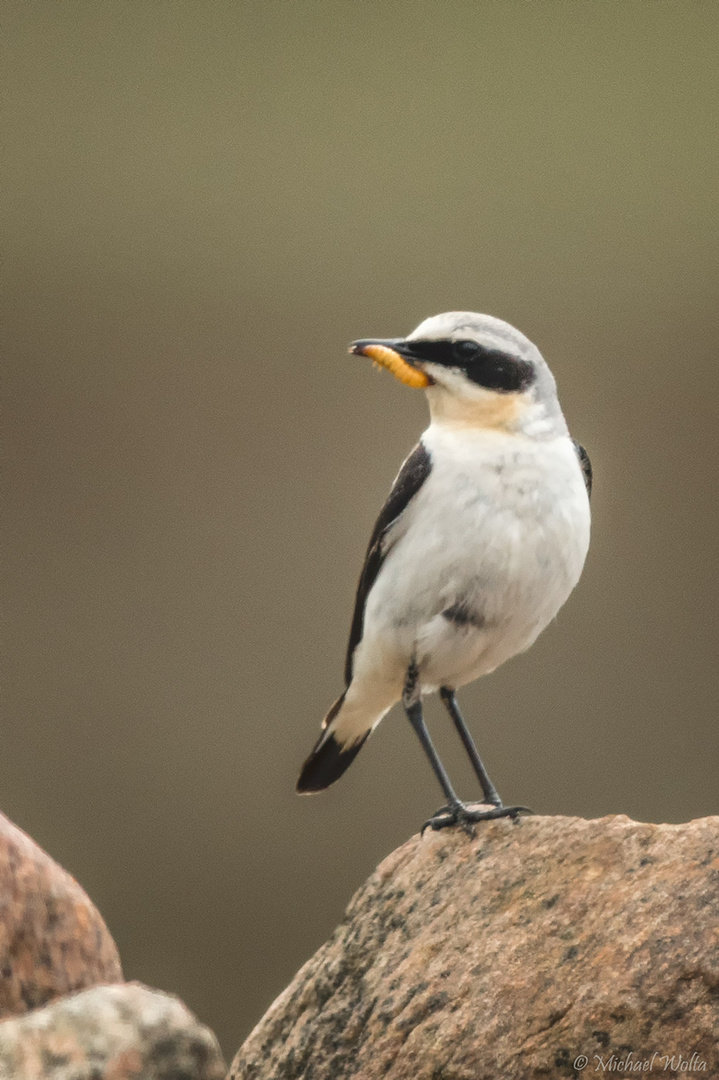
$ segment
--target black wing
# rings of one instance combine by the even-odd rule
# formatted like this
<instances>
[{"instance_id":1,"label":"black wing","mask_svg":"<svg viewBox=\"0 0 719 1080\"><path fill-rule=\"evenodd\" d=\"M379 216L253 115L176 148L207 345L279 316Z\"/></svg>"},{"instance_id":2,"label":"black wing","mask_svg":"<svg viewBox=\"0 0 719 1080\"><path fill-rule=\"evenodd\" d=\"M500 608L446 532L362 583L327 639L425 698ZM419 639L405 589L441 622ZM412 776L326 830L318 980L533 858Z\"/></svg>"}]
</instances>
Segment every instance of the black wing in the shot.
<instances>
[{"instance_id":1,"label":"black wing","mask_svg":"<svg viewBox=\"0 0 719 1080\"><path fill-rule=\"evenodd\" d=\"M352 678L353 654L362 637L365 607L368 594L375 581L387 553L384 541L389 528L400 516L427 478L431 470L431 457L420 441L403 464L374 527L369 543L358 585L345 665L345 679L348 687Z\"/></svg>"},{"instance_id":2,"label":"black wing","mask_svg":"<svg viewBox=\"0 0 719 1080\"><path fill-rule=\"evenodd\" d=\"M592 468L590 459L588 453L584 447L575 440L572 440L574 446L578 457L583 474L588 496L591 496L592 486Z\"/></svg>"}]
</instances>

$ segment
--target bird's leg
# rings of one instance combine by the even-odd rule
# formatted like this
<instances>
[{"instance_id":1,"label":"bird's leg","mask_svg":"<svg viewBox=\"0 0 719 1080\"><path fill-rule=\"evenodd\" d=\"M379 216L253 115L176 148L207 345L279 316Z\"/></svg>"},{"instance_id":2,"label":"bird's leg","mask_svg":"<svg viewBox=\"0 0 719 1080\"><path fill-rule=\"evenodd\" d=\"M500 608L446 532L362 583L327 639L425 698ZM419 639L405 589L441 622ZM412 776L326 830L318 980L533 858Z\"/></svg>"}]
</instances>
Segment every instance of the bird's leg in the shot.
<instances>
[{"instance_id":1,"label":"bird's leg","mask_svg":"<svg viewBox=\"0 0 719 1080\"><path fill-rule=\"evenodd\" d=\"M443 686L440 690L440 696L455 726L471 762L482 789L485 803L498 807L503 805L495 787L492 782L480 757L475 744L459 710L454 691Z\"/></svg>"},{"instance_id":2,"label":"bird's leg","mask_svg":"<svg viewBox=\"0 0 719 1080\"><path fill-rule=\"evenodd\" d=\"M448 805L434 815L438 821L441 817L445 824L453 824L458 820L463 809L463 805L454 791L448 776L431 740L423 718L420 691L418 669L413 660L408 670L402 700L408 718L427 756L447 800Z\"/></svg>"},{"instance_id":3,"label":"bird's leg","mask_svg":"<svg viewBox=\"0 0 719 1080\"><path fill-rule=\"evenodd\" d=\"M459 734L482 788L484 802L492 807L488 810L473 810L464 804L460 804L460 809L453 812L453 817L449 816L446 811L453 811L452 807L442 808L426 824L436 830L457 822L467 827L476 822L503 817L517 818L521 813L533 814L532 810L523 806L504 806L482 762L470 733L465 724L457 704L454 691L443 686L440 690L441 698Z\"/></svg>"}]
</instances>

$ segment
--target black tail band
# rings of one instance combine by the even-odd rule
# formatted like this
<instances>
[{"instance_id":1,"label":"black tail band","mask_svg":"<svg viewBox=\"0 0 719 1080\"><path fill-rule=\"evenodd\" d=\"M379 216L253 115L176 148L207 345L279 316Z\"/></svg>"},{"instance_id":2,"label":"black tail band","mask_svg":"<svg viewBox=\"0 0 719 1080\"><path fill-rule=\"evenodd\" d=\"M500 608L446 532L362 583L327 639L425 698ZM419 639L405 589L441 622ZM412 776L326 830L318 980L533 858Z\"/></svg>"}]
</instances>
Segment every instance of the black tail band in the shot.
<instances>
[{"instance_id":1,"label":"black tail band","mask_svg":"<svg viewBox=\"0 0 719 1080\"><path fill-rule=\"evenodd\" d=\"M359 740L346 747L342 747L332 734L319 744L311 753L304 764L296 786L297 793L310 793L324 790L337 780L345 772L361 749L369 734L368 730Z\"/></svg>"}]
</instances>

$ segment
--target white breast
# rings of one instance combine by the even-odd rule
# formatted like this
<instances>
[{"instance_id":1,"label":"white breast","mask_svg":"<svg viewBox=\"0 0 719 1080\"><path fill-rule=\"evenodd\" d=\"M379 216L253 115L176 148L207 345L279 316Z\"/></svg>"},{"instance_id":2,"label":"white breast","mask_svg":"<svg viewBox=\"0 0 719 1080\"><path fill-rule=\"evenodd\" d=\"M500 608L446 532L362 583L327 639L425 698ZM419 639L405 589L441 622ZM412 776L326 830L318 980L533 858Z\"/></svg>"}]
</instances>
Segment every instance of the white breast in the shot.
<instances>
[{"instance_id":1,"label":"white breast","mask_svg":"<svg viewBox=\"0 0 719 1080\"><path fill-rule=\"evenodd\" d=\"M495 431L453 430L432 424L422 439L432 458L431 474L387 539L391 548L368 599L364 636L401 658L416 656L425 688L441 685L460 686L489 671L530 645L556 614L579 579L588 548L590 519L588 498L575 448L567 435L542 442ZM472 616L462 626L446 618L442 612L460 602Z\"/></svg>"}]
</instances>

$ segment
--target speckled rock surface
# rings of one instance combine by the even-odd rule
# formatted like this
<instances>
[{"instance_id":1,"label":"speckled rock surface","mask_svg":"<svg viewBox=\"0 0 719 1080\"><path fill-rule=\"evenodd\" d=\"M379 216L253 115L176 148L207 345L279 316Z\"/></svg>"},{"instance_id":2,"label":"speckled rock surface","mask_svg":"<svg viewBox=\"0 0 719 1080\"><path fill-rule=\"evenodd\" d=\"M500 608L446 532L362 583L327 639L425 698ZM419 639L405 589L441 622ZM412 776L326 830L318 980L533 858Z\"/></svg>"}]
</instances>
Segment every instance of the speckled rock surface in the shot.
<instances>
[{"instance_id":1,"label":"speckled rock surface","mask_svg":"<svg viewBox=\"0 0 719 1080\"><path fill-rule=\"evenodd\" d=\"M226 1069L215 1036L198 1021L178 999L133 983L122 985L97 987L63 999L23 1017L0 1023L0 1077L4 1080L175 1080L224 1080Z\"/></svg>"},{"instance_id":2,"label":"speckled rock surface","mask_svg":"<svg viewBox=\"0 0 719 1080\"><path fill-rule=\"evenodd\" d=\"M62 995L102 983L121 982L123 977L117 949L99 913L77 882L20 829L0 813L0 1018L22 1014Z\"/></svg>"},{"instance_id":3,"label":"speckled rock surface","mask_svg":"<svg viewBox=\"0 0 719 1080\"><path fill-rule=\"evenodd\" d=\"M615 1055L610 1075L635 1075L618 1062L652 1060L655 1074L664 1069L664 1054L694 1062L692 1073L719 1078L719 817L676 826L639 824L619 815L598 820L549 817L483 823L473 839L457 829L415 837L387 858L350 903L346 919L273 1005L239 1051L230 1073L235 1080L341 1080L347 1076L370 1080L522 1080L579 1075L586 1055L585 1076L594 1075Z\"/></svg>"}]
</instances>

